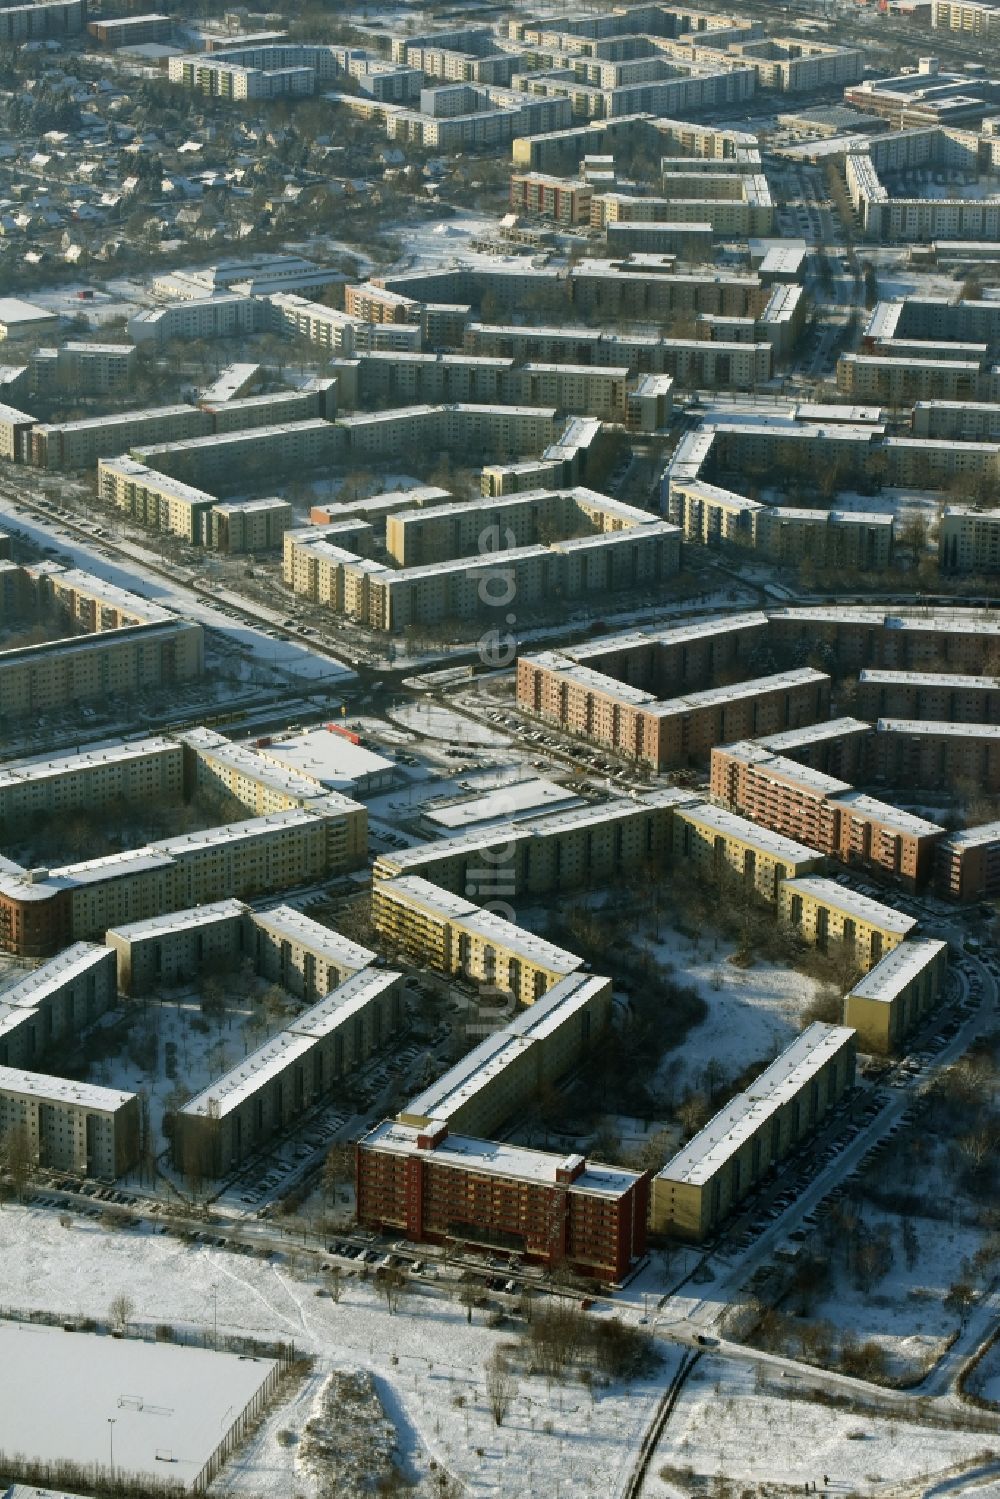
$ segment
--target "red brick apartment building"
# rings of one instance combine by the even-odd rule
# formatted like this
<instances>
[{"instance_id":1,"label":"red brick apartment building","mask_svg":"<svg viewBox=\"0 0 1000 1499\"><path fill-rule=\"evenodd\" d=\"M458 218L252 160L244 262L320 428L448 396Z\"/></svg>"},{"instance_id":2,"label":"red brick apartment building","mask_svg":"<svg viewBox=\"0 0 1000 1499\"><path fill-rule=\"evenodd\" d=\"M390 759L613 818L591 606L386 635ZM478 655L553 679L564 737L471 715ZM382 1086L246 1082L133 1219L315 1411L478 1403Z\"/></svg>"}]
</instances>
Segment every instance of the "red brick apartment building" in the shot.
<instances>
[{"instance_id":1,"label":"red brick apartment building","mask_svg":"<svg viewBox=\"0 0 1000 1499\"><path fill-rule=\"evenodd\" d=\"M751 737L813 723L829 715L830 677L809 667L662 700L649 691L623 683L554 652L519 659L517 671L517 702L522 709L557 722L570 731L663 771L705 761L714 745L739 737Z\"/></svg>"},{"instance_id":2,"label":"red brick apartment building","mask_svg":"<svg viewBox=\"0 0 1000 1499\"><path fill-rule=\"evenodd\" d=\"M364 1226L401 1233L414 1242L452 1243L516 1254L549 1267L565 1263L572 1271L603 1281L618 1282L645 1253L650 1174L590 1163L578 1154L567 1157L511 1145L449 1134L443 1123L422 1128L385 1120L358 1143L356 1162L357 1217Z\"/></svg>"},{"instance_id":3,"label":"red brick apartment building","mask_svg":"<svg viewBox=\"0 0 1000 1499\"><path fill-rule=\"evenodd\" d=\"M938 888L943 895L960 900L972 900L996 895L1000 890L1000 821L960 830L940 843L937 850L936 877Z\"/></svg>"},{"instance_id":4,"label":"red brick apartment building","mask_svg":"<svg viewBox=\"0 0 1000 1499\"><path fill-rule=\"evenodd\" d=\"M739 743L712 750L710 786L712 795L725 806L766 827L849 864L863 865L894 876L912 889L924 884L932 872L935 847L946 831L939 826L855 791L848 783L765 750L759 744Z\"/></svg>"},{"instance_id":5,"label":"red brick apartment building","mask_svg":"<svg viewBox=\"0 0 1000 1499\"><path fill-rule=\"evenodd\" d=\"M566 179L541 173L512 174L510 185L510 206L515 212L547 218L563 224L589 223L593 190L591 183L582 180Z\"/></svg>"}]
</instances>

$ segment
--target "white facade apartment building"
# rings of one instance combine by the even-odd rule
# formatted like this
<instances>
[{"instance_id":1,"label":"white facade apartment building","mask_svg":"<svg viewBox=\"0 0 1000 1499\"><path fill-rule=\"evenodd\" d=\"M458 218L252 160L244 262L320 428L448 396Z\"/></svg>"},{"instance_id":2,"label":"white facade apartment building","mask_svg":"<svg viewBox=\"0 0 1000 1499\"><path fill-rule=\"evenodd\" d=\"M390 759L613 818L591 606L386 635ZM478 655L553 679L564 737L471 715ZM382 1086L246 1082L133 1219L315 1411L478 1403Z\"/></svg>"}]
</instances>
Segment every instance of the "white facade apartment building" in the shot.
<instances>
[{"instance_id":1,"label":"white facade apartment building","mask_svg":"<svg viewBox=\"0 0 1000 1499\"><path fill-rule=\"evenodd\" d=\"M137 313L128 320L128 332L136 344L153 341L162 345L172 339L203 339L245 336L256 331L260 305L253 298L235 293L223 293L215 296L173 302L166 306Z\"/></svg>"},{"instance_id":2,"label":"white facade apartment building","mask_svg":"<svg viewBox=\"0 0 1000 1499\"><path fill-rule=\"evenodd\" d=\"M139 1109L136 1094L7 1067L0 1067L0 1136L22 1130L31 1160L40 1166L111 1180L123 1174L135 1164L139 1150Z\"/></svg>"}]
</instances>

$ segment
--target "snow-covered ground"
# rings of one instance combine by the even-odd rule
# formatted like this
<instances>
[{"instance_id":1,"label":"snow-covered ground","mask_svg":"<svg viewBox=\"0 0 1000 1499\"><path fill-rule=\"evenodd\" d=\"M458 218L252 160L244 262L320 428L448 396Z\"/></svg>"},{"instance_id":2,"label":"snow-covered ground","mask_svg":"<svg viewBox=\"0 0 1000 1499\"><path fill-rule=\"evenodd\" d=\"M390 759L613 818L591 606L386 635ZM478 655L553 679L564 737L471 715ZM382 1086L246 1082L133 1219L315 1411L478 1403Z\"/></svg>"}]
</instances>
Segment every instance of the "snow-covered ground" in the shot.
<instances>
[{"instance_id":1,"label":"snow-covered ground","mask_svg":"<svg viewBox=\"0 0 1000 1499\"><path fill-rule=\"evenodd\" d=\"M845 1333L860 1342L872 1340L885 1351L889 1376L912 1378L940 1357L961 1323L958 1311L944 1303L952 1283L960 1276L962 1264L982 1245L978 1231L956 1224L910 1215L908 1232L914 1235L914 1251L909 1262L905 1253L901 1217L866 1206L859 1210L861 1236L869 1235L881 1244L874 1284L864 1288L835 1250L827 1257L833 1276L828 1290L812 1304L809 1321L830 1323L836 1341Z\"/></svg>"},{"instance_id":2,"label":"snow-covered ground","mask_svg":"<svg viewBox=\"0 0 1000 1499\"><path fill-rule=\"evenodd\" d=\"M989 1437L839 1411L804 1401L788 1401L758 1390L756 1372L751 1366L710 1357L702 1360L685 1386L651 1465L650 1477L643 1489L644 1499L658 1499L690 1493L693 1486L688 1471L711 1479L721 1473L729 1485L752 1484L758 1493L764 1485L779 1485L798 1490L811 1481L829 1495L877 1493L881 1485L911 1482L972 1461L992 1443Z\"/></svg>"},{"instance_id":3,"label":"snow-covered ground","mask_svg":"<svg viewBox=\"0 0 1000 1499\"><path fill-rule=\"evenodd\" d=\"M0 1214L0 1260L5 1266L3 1300L18 1307L54 1309L73 1315L104 1317L115 1293L126 1288L135 1305L135 1321L211 1324L217 1299L218 1331L294 1341L297 1349L317 1355L321 1375L333 1368L370 1370L417 1470L427 1475L431 1461L460 1478L469 1497L509 1495L514 1473L519 1494L531 1499L607 1499L619 1492L638 1443L677 1358L671 1350L658 1373L631 1386L589 1390L579 1383L549 1386L543 1378L520 1377L511 1411L502 1428L495 1428L484 1392L484 1366L497 1348L511 1339L511 1329L489 1329L478 1310L468 1326L464 1309L439 1293L413 1293L392 1316L370 1286L350 1278L339 1303L319 1294L322 1284L285 1266L182 1243L170 1237L108 1230L78 1219L66 1230L51 1212L10 1207ZM283 1446L278 1432L301 1432L322 1381L291 1409L278 1410L213 1491L262 1499L313 1495L296 1470L296 1442Z\"/></svg>"},{"instance_id":4,"label":"snow-covered ground","mask_svg":"<svg viewBox=\"0 0 1000 1499\"><path fill-rule=\"evenodd\" d=\"M524 255L496 256L476 251L471 246L471 239L497 235L499 220L491 216L476 215L466 210L456 210L455 215L444 219L407 225L405 236L406 249L404 257L392 269L397 272L406 269L420 269L461 264L495 266L507 263L530 264L530 258Z\"/></svg>"},{"instance_id":5,"label":"snow-covered ground","mask_svg":"<svg viewBox=\"0 0 1000 1499\"><path fill-rule=\"evenodd\" d=\"M383 1406L396 1425L405 1466L423 1481L414 1498L435 1494L430 1464L457 1477L470 1499L517 1494L527 1499L612 1499L619 1494L662 1391L677 1366L677 1349L664 1345L665 1362L655 1374L628 1385L590 1390L575 1382L548 1385L543 1378L519 1375L512 1410L500 1429L492 1421L484 1386L484 1366L497 1349L512 1343L512 1327L489 1328L477 1309L469 1326L464 1309L438 1292L414 1291L391 1316L371 1285L349 1278L339 1304L323 1294L322 1276L278 1262L264 1262L150 1233L108 1231L83 1219L63 1229L50 1211L9 1207L0 1214L0 1259L4 1265L4 1300L10 1304L102 1318L115 1294L125 1288L135 1303L134 1321L211 1324L217 1306L219 1332L283 1339L317 1358L316 1372L291 1403L273 1410L258 1433L214 1485L212 1492L254 1499L318 1499L319 1490L302 1471L297 1458L302 1433L331 1369L372 1371ZM913 1480L970 1461L988 1444L983 1437L848 1414L757 1390L754 1374L740 1362L705 1359L687 1384L652 1463L645 1496L658 1499L691 1489L664 1483L656 1476L663 1466L713 1476L721 1470L735 1483L796 1485L829 1475L831 1493L871 1492L879 1483Z\"/></svg>"},{"instance_id":6,"label":"snow-covered ground","mask_svg":"<svg viewBox=\"0 0 1000 1499\"><path fill-rule=\"evenodd\" d=\"M453 745L505 745L509 743L509 737L478 722L431 702L414 702L391 711L390 718L395 722L429 737L441 740Z\"/></svg>"},{"instance_id":7,"label":"snow-covered ground","mask_svg":"<svg viewBox=\"0 0 1000 1499\"><path fill-rule=\"evenodd\" d=\"M14 495L0 494L0 528L8 532L23 532L38 546L54 545L71 559L72 564L104 580L175 611L179 615L218 630L231 639L241 650L253 656L262 668L273 669L302 683L337 685L350 673L348 668L293 641L267 636L263 631L222 612L227 596L220 590L218 607L180 580L169 582L165 574L148 567L148 555L141 547L122 543L121 556L109 561L100 546L84 542L15 509ZM281 619L280 607L273 615L275 623Z\"/></svg>"},{"instance_id":8,"label":"snow-covered ground","mask_svg":"<svg viewBox=\"0 0 1000 1499\"><path fill-rule=\"evenodd\" d=\"M702 1086L706 1067L711 1062L716 1082L730 1080L755 1062L764 1064L793 1039L801 1027L802 1017L818 991L814 979L779 965L757 961L746 967L736 966L729 961L735 947L710 931L691 939L663 923L658 936L648 938L654 954L665 967L673 968L676 981L697 989L708 1009L706 1019L687 1033L680 1048L666 1054L660 1068L660 1081L671 1081L678 1094Z\"/></svg>"}]
</instances>

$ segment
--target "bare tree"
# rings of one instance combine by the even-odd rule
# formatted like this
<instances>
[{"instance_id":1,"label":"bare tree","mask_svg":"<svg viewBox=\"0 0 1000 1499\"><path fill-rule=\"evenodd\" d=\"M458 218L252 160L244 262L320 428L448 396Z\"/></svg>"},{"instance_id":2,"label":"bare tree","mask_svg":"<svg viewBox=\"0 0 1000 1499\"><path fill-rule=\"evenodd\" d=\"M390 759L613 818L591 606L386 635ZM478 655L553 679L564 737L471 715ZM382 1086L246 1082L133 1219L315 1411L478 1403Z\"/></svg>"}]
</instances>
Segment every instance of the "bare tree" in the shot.
<instances>
[{"instance_id":1,"label":"bare tree","mask_svg":"<svg viewBox=\"0 0 1000 1499\"><path fill-rule=\"evenodd\" d=\"M5 1172L10 1181L15 1196L20 1200L31 1175L32 1168L35 1163L28 1133L24 1125L19 1124L11 1127L0 1137L0 1171Z\"/></svg>"},{"instance_id":2,"label":"bare tree","mask_svg":"<svg viewBox=\"0 0 1000 1499\"><path fill-rule=\"evenodd\" d=\"M108 1308L108 1317L113 1329L124 1333L135 1309L134 1303L126 1292L119 1292L112 1298Z\"/></svg>"},{"instance_id":3,"label":"bare tree","mask_svg":"<svg viewBox=\"0 0 1000 1499\"><path fill-rule=\"evenodd\" d=\"M406 1273L397 1267L388 1267L376 1276L376 1287L385 1298L389 1314L394 1314L402 1297L408 1288L409 1283Z\"/></svg>"},{"instance_id":4,"label":"bare tree","mask_svg":"<svg viewBox=\"0 0 1000 1499\"><path fill-rule=\"evenodd\" d=\"M479 1288L472 1280L462 1282L459 1288L458 1297L460 1304L466 1309L467 1323L471 1324L473 1309L479 1298Z\"/></svg>"},{"instance_id":5,"label":"bare tree","mask_svg":"<svg viewBox=\"0 0 1000 1499\"><path fill-rule=\"evenodd\" d=\"M507 1362L498 1349L487 1364L485 1380L487 1396L491 1412L496 1426L501 1427L508 1413L515 1394L515 1384Z\"/></svg>"},{"instance_id":6,"label":"bare tree","mask_svg":"<svg viewBox=\"0 0 1000 1499\"><path fill-rule=\"evenodd\" d=\"M328 1203L332 1204L336 1202L339 1187L352 1185L355 1177L355 1149L349 1142L334 1143L325 1157L322 1169L322 1182Z\"/></svg>"}]
</instances>

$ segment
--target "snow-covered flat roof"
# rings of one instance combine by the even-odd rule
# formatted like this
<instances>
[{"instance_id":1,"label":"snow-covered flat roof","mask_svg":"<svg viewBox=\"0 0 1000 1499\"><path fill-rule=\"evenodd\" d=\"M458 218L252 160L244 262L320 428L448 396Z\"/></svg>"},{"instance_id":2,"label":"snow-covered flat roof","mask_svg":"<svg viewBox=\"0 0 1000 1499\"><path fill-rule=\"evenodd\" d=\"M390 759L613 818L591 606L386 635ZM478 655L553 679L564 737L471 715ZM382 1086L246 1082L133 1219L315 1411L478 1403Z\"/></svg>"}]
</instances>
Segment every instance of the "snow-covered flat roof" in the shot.
<instances>
[{"instance_id":1,"label":"snow-covered flat roof","mask_svg":"<svg viewBox=\"0 0 1000 1499\"><path fill-rule=\"evenodd\" d=\"M238 900L230 898L160 915L108 929L107 937L113 936L128 942L136 942L166 936L219 922L240 918L250 909Z\"/></svg>"},{"instance_id":2,"label":"snow-covered flat roof","mask_svg":"<svg viewBox=\"0 0 1000 1499\"><path fill-rule=\"evenodd\" d=\"M108 744L95 749L58 757L42 756L7 762L0 767L0 791L13 784L71 774L136 759L142 759L166 753L182 754L180 746L165 736L152 736L144 739Z\"/></svg>"},{"instance_id":3,"label":"snow-covered flat roof","mask_svg":"<svg viewBox=\"0 0 1000 1499\"><path fill-rule=\"evenodd\" d=\"M766 628L767 616L761 612L745 612L731 615L698 617L680 624L657 630L634 630L615 635L604 636L590 642L570 648L565 654L578 661L585 660L588 656L611 654L623 649L654 646L681 646L697 640L719 636L753 627Z\"/></svg>"},{"instance_id":4,"label":"snow-covered flat roof","mask_svg":"<svg viewBox=\"0 0 1000 1499\"><path fill-rule=\"evenodd\" d=\"M288 1034L306 1036L316 1039L328 1035L359 1013L401 979L402 973L394 970L365 968L351 976L331 992L290 1023L286 1030Z\"/></svg>"},{"instance_id":5,"label":"snow-covered flat roof","mask_svg":"<svg viewBox=\"0 0 1000 1499\"><path fill-rule=\"evenodd\" d=\"M3 992L2 999L5 1005L35 1008L49 996L91 969L107 961L112 955L106 946L78 941L47 961L11 988Z\"/></svg>"},{"instance_id":6,"label":"snow-covered flat roof","mask_svg":"<svg viewBox=\"0 0 1000 1499\"><path fill-rule=\"evenodd\" d=\"M273 1361L164 1342L113 1338L26 1323L0 1322L0 1362L17 1376L7 1379L0 1409L0 1448L46 1462L70 1461L90 1469L108 1466L109 1423L112 1419L116 1474L139 1474L151 1484L166 1477L189 1490L229 1429L275 1369ZM54 1404L53 1372L58 1371L57 1410ZM42 1493L31 1484L24 1493Z\"/></svg>"},{"instance_id":7,"label":"snow-covered flat roof","mask_svg":"<svg viewBox=\"0 0 1000 1499\"><path fill-rule=\"evenodd\" d=\"M698 1132L658 1173L659 1178L694 1185L703 1185L753 1136L776 1110L789 1102L830 1059L852 1043L855 1033L852 1028L814 1022L771 1063L745 1092L737 1095Z\"/></svg>"},{"instance_id":8,"label":"snow-covered flat roof","mask_svg":"<svg viewBox=\"0 0 1000 1499\"><path fill-rule=\"evenodd\" d=\"M0 1065L0 1092L18 1094L27 1097L78 1105L99 1112L114 1112L134 1097L132 1093L98 1085Z\"/></svg>"},{"instance_id":9,"label":"snow-covered flat roof","mask_svg":"<svg viewBox=\"0 0 1000 1499\"><path fill-rule=\"evenodd\" d=\"M421 1154L430 1162L445 1166L449 1165L486 1174L545 1184L556 1184L556 1170L577 1163L580 1159L503 1143L449 1134L431 1150L422 1149L417 1143L421 1130L393 1121L385 1121L362 1140L363 1147L392 1153ZM584 1162L584 1168L569 1185L568 1190L618 1198L635 1185L639 1174L614 1166Z\"/></svg>"},{"instance_id":10,"label":"snow-covered flat roof","mask_svg":"<svg viewBox=\"0 0 1000 1499\"><path fill-rule=\"evenodd\" d=\"M892 686L899 685L922 687L937 687L955 690L1000 690L1000 677L957 674L866 668L859 673L859 682L863 684Z\"/></svg>"},{"instance_id":11,"label":"snow-covered flat roof","mask_svg":"<svg viewBox=\"0 0 1000 1499\"><path fill-rule=\"evenodd\" d=\"M253 924L279 939L286 938L337 965L361 969L374 962L376 954L307 916L292 906L281 904L262 912L253 914Z\"/></svg>"},{"instance_id":12,"label":"snow-covered flat roof","mask_svg":"<svg viewBox=\"0 0 1000 1499\"><path fill-rule=\"evenodd\" d=\"M318 728L294 737L274 742L261 751L263 756L300 774L314 779L325 788L349 785L358 778L390 771L395 767L393 761L351 741L342 735Z\"/></svg>"},{"instance_id":13,"label":"snow-covered flat roof","mask_svg":"<svg viewBox=\"0 0 1000 1499\"><path fill-rule=\"evenodd\" d=\"M872 926L905 936L917 926L915 919L865 895L824 877L808 875L783 881L784 887L791 891L816 900L835 909L852 918L860 920Z\"/></svg>"},{"instance_id":14,"label":"snow-covered flat roof","mask_svg":"<svg viewBox=\"0 0 1000 1499\"><path fill-rule=\"evenodd\" d=\"M877 732L882 733L893 733L929 737L970 738L1000 740L1000 725L982 724L973 722L911 719L880 718L877 722Z\"/></svg>"},{"instance_id":15,"label":"snow-covered flat roof","mask_svg":"<svg viewBox=\"0 0 1000 1499\"><path fill-rule=\"evenodd\" d=\"M850 784L811 767L802 765L791 759L771 752L762 741L742 741L724 747L722 752L731 757L753 766L762 773L773 778L807 790L822 797L835 797L852 790Z\"/></svg>"},{"instance_id":16,"label":"snow-covered flat roof","mask_svg":"<svg viewBox=\"0 0 1000 1499\"><path fill-rule=\"evenodd\" d=\"M904 941L885 955L851 990L852 994L871 1000L890 1002L930 963L947 950L947 942L926 938L912 938Z\"/></svg>"},{"instance_id":17,"label":"snow-covered flat roof","mask_svg":"<svg viewBox=\"0 0 1000 1499\"><path fill-rule=\"evenodd\" d=\"M755 742L765 749L780 755L783 751L797 748L850 734L869 733L872 729L871 723L848 717L841 717L795 728L764 736Z\"/></svg>"},{"instance_id":18,"label":"snow-covered flat roof","mask_svg":"<svg viewBox=\"0 0 1000 1499\"><path fill-rule=\"evenodd\" d=\"M444 828L455 829L514 816L531 815L547 807L558 806L562 808L579 804L581 798L572 789L544 777L534 777L505 785L484 794L463 799L444 806L426 809L423 815L430 821Z\"/></svg>"},{"instance_id":19,"label":"snow-covered flat roof","mask_svg":"<svg viewBox=\"0 0 1000 1499\"><path fill-rule=\"evenodd\" d=\"M221 1118L243 1103L269 1081L278 1076L291 1064L311 1051L316 1042L316 1036L288 1032L281 1032L251 1053L237 1066L209 1085L183 1106L182 1114Z\"/></svg>"},{"instance_id":20,"label":"snow-covered flat roof","mask_svg":"<svg viewBox=\"0 0 1000 1499\"><path fill-rule=\"evenodd\" d=\"M946 841L946 846L958 849L984 846L996 842L1000 842L1000 821L994 821L989 823L978 825L957 831L949 835Z\"/></svg>"},{"instance_id":21,"label":"snow-covered flat roof","mask_svg":"<svg viewBox=\"0 0 1000 1499\"><path fill-rule=\"evenodd\" d=\"M660 717L685 714L693 709L700 709L760 695L810 683L829 682L829 677L824 673L808 666L693 693L657 702L653 711Z\"/></svg>"},{"instance_id":22,"label":"snow-covered flat roof","mask_svg":"<svg viewBox=\"0 0 1000 1499\"><path fill-rule=\"evenodd\" d=\"M723 837L732 838L751 845L771 857L785 861L793 866L806 862L821 860L823 856L817 851L734 813L708 802L679 808L678 815L682 820L698 823Z\"/></svg>"},{"instance_id":23,"label":"snow-covered flat roof","mask_svg":"<svg viewBox=\"0 0 1000 1499\"><path fill-rule=\"evenodd\" d=\"M917 837L933 837L943 832L941 826L861 792L852 790L836 798L837 804L842 806L849 812L878 822L891 829Z\"/></svg>"}]
</instances>

